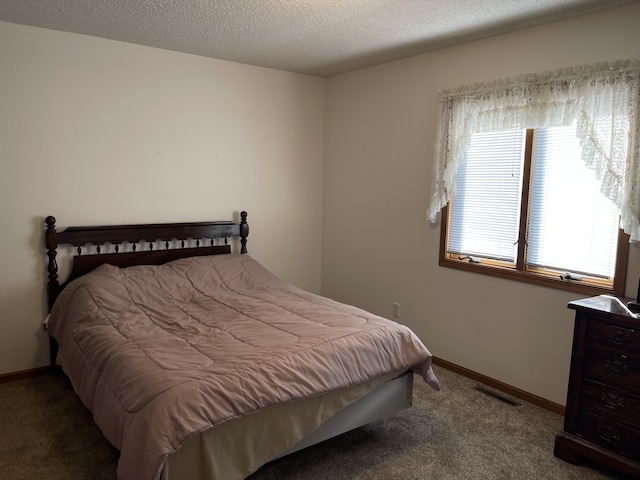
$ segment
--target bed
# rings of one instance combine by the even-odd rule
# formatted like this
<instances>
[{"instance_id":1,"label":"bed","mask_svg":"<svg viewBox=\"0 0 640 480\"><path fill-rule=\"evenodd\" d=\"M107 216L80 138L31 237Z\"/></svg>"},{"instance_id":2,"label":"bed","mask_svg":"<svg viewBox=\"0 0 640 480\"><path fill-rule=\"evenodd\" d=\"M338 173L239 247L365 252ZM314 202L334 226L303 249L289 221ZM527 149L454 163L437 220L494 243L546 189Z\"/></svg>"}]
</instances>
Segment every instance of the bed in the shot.
<instances>
[{"instance_id":1,"label":"bed","mask_svg":"<svg viewBox=\"0 0 640 480\"><path fill-rule=\"evenodd\" d=\"M440 387L431 367L431 354L410 329L357 308L309 293L282 281L247 253L248 224L246 212L240 212L237 221L74 227L57 232L55 217L46 217L45 242L48 259L48 293L50 314L47 325L50 334L52 370L61 367L108 441L121 451L117 477L123 480L243 479L270 461L409 406L414 372L436 389ZM75 247L66 281L59 281L58 255L61 244Z\"/></svg>"}]
</instances>

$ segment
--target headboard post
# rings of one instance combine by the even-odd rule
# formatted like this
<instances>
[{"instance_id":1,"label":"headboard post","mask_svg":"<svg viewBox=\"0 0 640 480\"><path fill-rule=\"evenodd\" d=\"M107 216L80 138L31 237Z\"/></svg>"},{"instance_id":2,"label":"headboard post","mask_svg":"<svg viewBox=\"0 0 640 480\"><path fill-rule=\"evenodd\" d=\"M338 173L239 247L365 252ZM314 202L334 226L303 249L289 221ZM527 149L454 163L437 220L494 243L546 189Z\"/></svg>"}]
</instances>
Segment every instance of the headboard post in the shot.
<instances>
[{"instance_id":1,"label":"headboard post","mask_svg":"<svg viewBox=\"0 0 640 480\"><path fill-rule=\"evenodd\" d=\"M59 289L58 274L58 267L56 259L58 242L55 226L56 219L52 216L48 216L45 220L47 227L45 235L45 242L48 258L48 307L50 312Z\"/></svg>"},{"instance_id":2,"label":"headboard post","mask_svg":"<svg viewBox=\"0 0 640 480\"><path fill-rule=\"evenodd\" d=\"M241 239L241 249L240 254L247 254L246 242L247 244L247 238L249 234L249 226L247 222L247 212L242 210L240 214L241 218L239 231Z\"/></svg>"}]
</instances>

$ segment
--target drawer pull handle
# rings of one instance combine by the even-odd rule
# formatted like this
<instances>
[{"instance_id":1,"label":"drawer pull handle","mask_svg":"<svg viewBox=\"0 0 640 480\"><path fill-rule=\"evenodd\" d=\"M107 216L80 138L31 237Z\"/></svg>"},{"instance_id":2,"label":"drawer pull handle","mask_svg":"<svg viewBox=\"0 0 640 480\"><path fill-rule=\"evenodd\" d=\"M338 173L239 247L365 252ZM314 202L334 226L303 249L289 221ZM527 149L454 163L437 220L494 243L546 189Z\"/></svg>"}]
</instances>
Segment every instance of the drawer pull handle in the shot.
<instances>
[{"instance_id":1,"label":"drawer pull handle","mask_svg":"<svg viewBox=\"0 0 640 480\"><path fill-rule=\"evenodd\" d=\"M605 364L605 369L610 373L614 375L619 375L624 373L628 373L629 367L618 360L611 361L606 359Z\"/></svg>"},{"instance_id":2,"label":"drawer pull handle","mask_svg":"<svg viewBox=\"0 0 640 480\"><path fill-rule=\"evenodd\" d=\"M598 424L596 428L597 433L599 433L602 440L609 442L620 441L620 435L618 431L611 427L607 425L603 426Z\"/></svg>"},{"instance_id":3,"label":"drawer pull handle","mask_svg":"<svg viewBox=\"0 0 640 480\"><path fill-rule=\"evenodd\" d=\"M627 342L629 338L628 334L622 331L616 331L615 333L611 334L611 338L614 344L619 345L617 346L622 346Z\"/></svg>"},{"instance_id":4,"label":"drawer pull handle","mask_svg":"<svg viewBox=\"0 0 640 480\"><path fill-rule=\"evenodd\" d=\"M624 408L624 398L620 397L613 393L602 393L601 399L606 407L610 409L614 410L618 408Z\"/></svg>"}]
</instances>

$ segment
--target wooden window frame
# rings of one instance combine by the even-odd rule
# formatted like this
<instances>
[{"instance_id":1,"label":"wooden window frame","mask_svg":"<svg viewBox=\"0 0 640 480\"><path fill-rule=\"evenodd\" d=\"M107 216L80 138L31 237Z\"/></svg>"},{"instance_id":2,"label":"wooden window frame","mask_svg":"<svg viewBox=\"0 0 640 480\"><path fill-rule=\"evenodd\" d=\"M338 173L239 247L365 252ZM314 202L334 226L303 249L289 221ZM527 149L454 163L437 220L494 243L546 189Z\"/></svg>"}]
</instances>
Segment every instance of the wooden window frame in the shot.
<instances>
[{"instance_id":1,"label":"wooden window frame","mask_svg":"<svg viewBox=\"0 0 640 480\"><path fill-rule=\"evenodd\" d=\"M629 247L629 236L619 228L618 236L616 262L613 283L592 277L584 277L580 280L568 279L561 279L558 271L526 266L526 247L527 223L529 208L529 196L531 173L531 159L534 130L527 128L522 186L522 193L517 256L515 264L487 259L483 258L481 263L474 263L447 252L449 227L448 229L450 206L445 206L441 213L441 228L439 266L510 279L537 285L560 289L588 295L613 294L621 297L624 296Z\"/></svg>"}]
</instances>

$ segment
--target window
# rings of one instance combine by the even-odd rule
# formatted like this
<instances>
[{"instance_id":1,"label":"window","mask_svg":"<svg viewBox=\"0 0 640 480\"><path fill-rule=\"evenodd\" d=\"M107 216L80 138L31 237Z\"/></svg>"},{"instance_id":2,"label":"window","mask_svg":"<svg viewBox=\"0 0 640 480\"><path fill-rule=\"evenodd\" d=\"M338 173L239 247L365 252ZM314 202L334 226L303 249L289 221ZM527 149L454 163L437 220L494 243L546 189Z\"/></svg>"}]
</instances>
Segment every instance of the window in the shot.
<instances>
[{"instance_id":1,"label":"window","mask_svg":"<svg viewBox=\"0 0 640 480\"><path fill-rule=\"evenodd\" d=\"M581 151L574 124L569 127L529 129L514 129L473 135L463 163L457 173L457 188L443 222L443 236L441 248L441 265L499 275L505 275L527 281L591 293L603 290L613 291L623 285L628 240L625 235L619 235L617 207L602 193L594 170L587 167L581 158Z\"/></svg>"},{"instance_id":2,"label":"window","mask_svg":"<svg viewBox=\"0 0 640 480\"><path fill-rule=\"evenodd\" d=\"M564 69L453 88L440 92L439 123L435 148L433 184L428 216L431 222L442 221L440 261L441 265L517 279L591 294L609 292L623 293L629 240L640 241L640 60L627 60Z\"/></svg>"}]
</instances>

